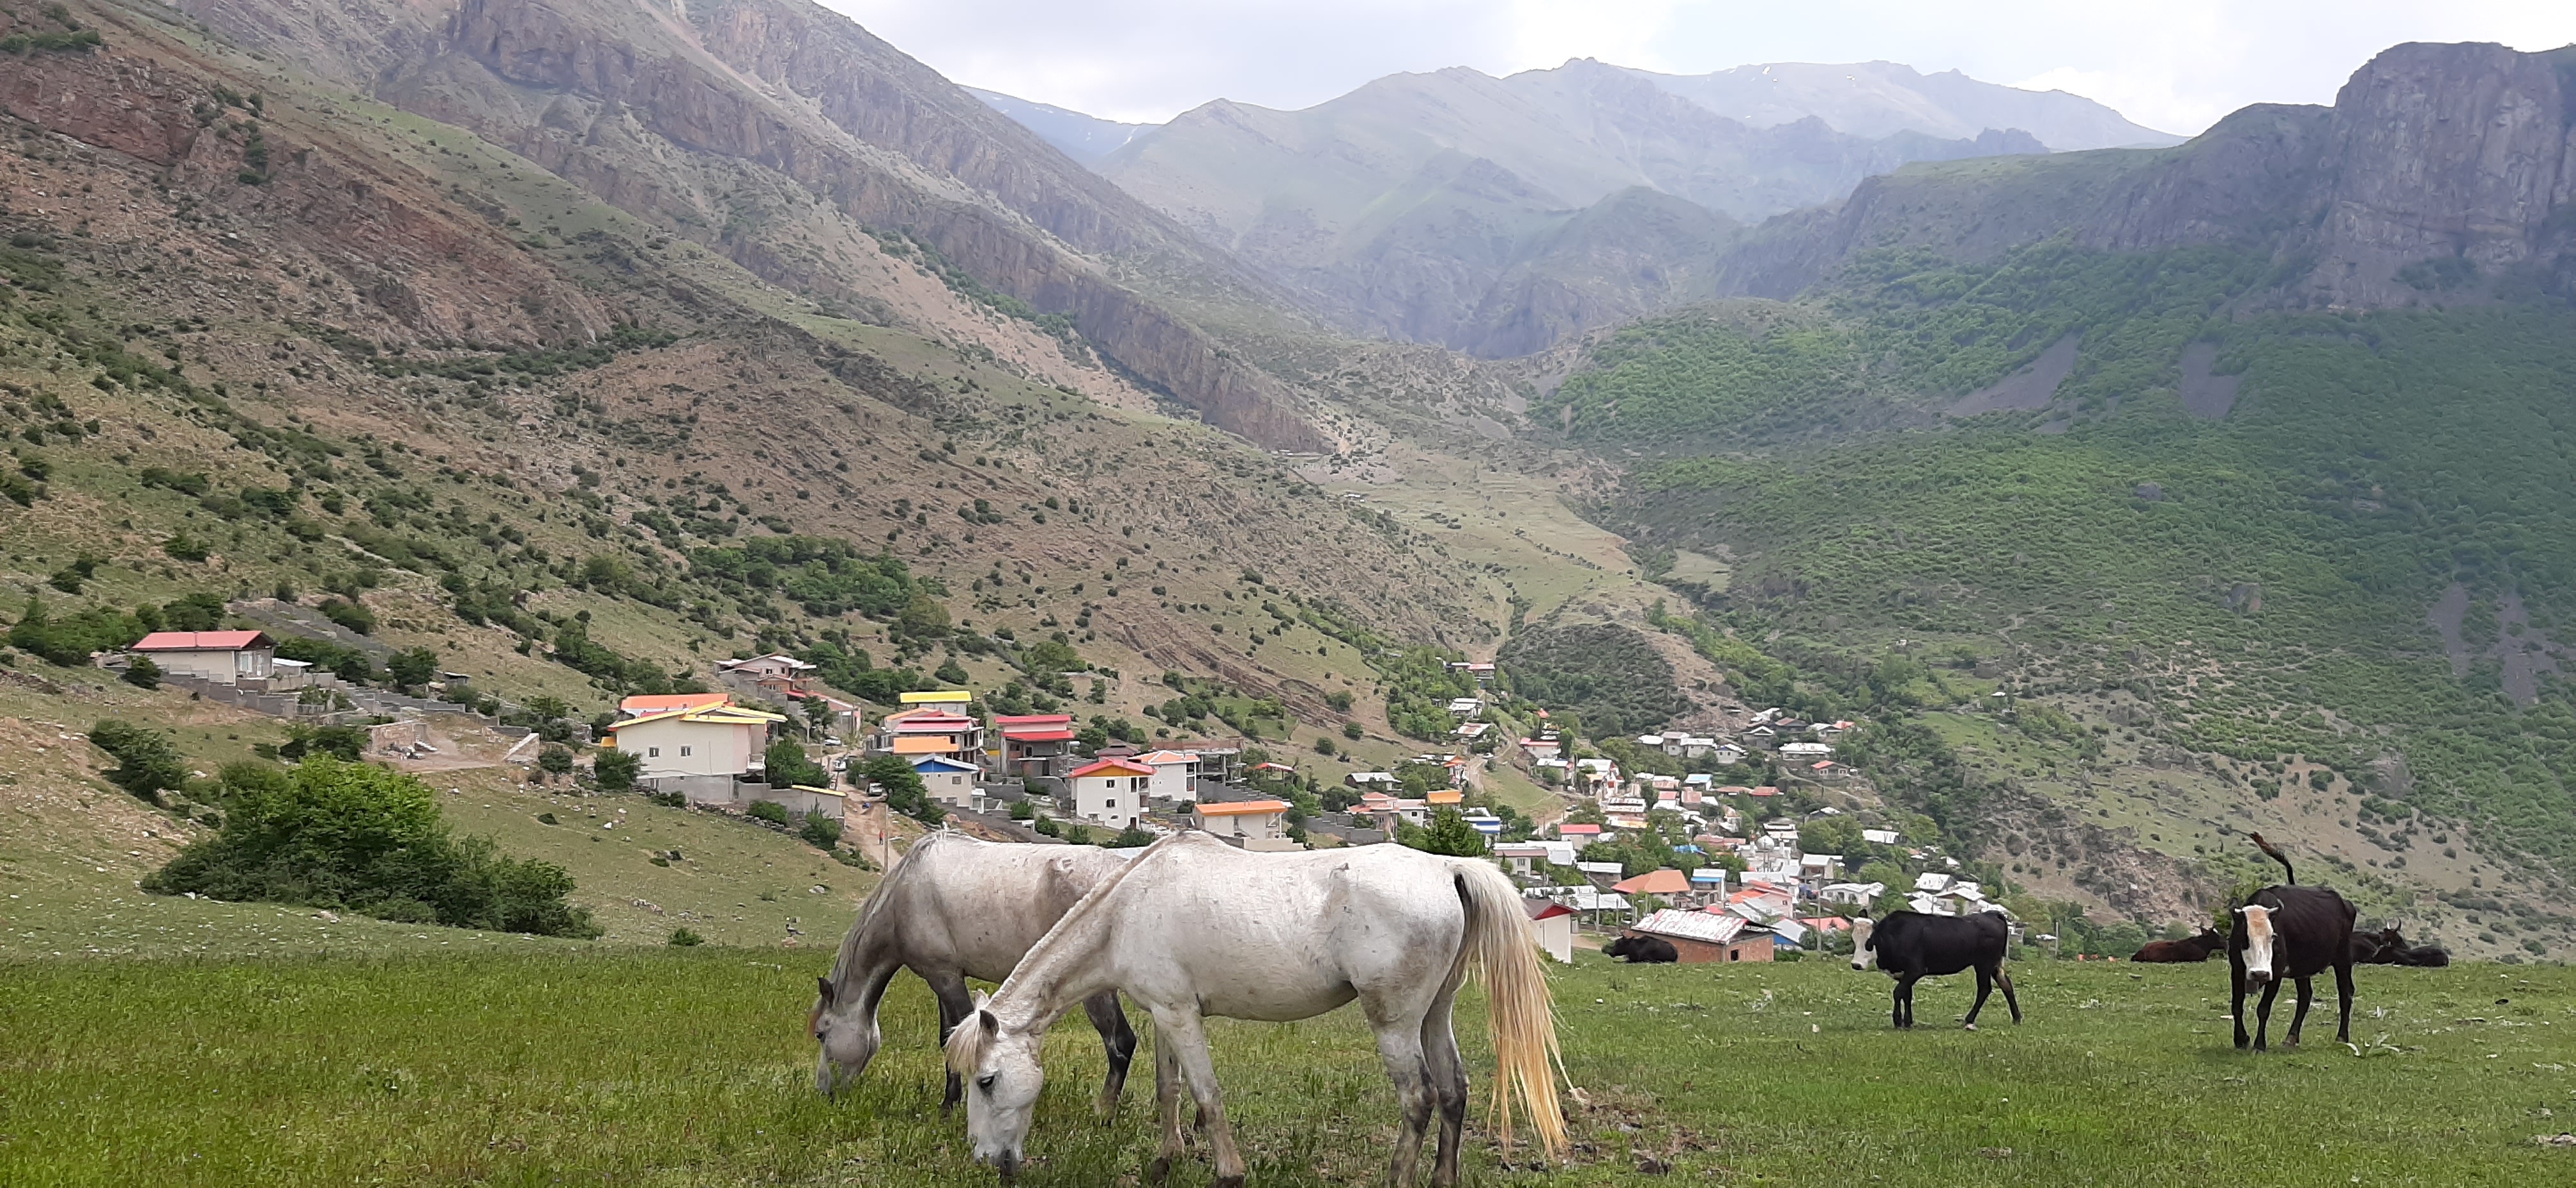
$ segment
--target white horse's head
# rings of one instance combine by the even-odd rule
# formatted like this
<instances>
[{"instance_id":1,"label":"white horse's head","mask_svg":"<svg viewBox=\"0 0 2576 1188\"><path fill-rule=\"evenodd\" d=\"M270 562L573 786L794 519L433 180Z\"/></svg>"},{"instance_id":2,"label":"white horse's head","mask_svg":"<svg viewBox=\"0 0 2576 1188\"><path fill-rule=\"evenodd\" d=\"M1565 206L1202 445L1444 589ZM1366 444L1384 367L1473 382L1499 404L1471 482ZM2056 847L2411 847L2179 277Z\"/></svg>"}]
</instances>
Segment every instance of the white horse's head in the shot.
<instances>
[{"instance_id":1,"label":"white horse's head","mask_svg":"<svg viewBox=\"0 0 2576 1188\"><path fill-rule=\"evenodd\" d=\"M1868 970L1875 964L1874 937L1875 921L1865 917L1859 917L1850 922L1854 946L1852 957L1852 967L1856 970Z\"/></svg>"},{"instance_id":2,"label":"white horse's head","mask_svg":"<svg viewBox=\"0 0 2576 1188\"><path fill-rule=\"evenodd\" d=\"M975 1011L951 1033L946 1048L949 1067L967 1082L968 1132L975 1161L995 1167L1006 1180L1014 1177L1023 1159L1023 1149L1044 1080L1040 1057L1041 1031L1026 1031L1006 1025L986 1007L990 999L979 994Z\"/></svg>"},{"instance_id":3,"label":"white horse's head","mask_svg":"<svg viewBox=\"0 0 2576 1188\"><path fill-rule=\"evenodd\" d=\"M842 996L830 978L818 978L818 1000L809 1015L808 1029L821 1046L815 1075L818 1092L833 1095L839 1084L854 1081L864 1070L880 1047L881 1036L873 1011L861 1009L857 994Z\"/></svg>"}]
</instances>

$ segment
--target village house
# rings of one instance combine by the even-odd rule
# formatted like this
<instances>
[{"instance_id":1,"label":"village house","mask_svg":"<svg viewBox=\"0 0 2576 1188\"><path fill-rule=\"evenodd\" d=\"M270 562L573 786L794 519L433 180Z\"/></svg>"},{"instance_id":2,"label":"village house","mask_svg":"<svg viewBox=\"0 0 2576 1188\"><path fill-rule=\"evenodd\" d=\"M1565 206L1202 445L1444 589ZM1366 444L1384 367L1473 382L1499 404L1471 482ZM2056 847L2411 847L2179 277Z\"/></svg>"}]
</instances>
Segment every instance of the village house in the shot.
<instances>
[{"instance_id":1,"label":"village house","mask_svg":"<svg viewBox=\"0 0 2576 1188\"><path fill-rule=\"evenodd\" d=\"M1471 743L1480 738L1492 729L1492 723L1484 721L1469 721L1462 723L1454 729L1453 734L1463 741Z\"/></svg>"},{"instance_id":2,"label":"village house","mask_svg":"<svg viewBox=\"0 0 2576 1188\"><path fill-rule=\"evenodd\" d=\"M1343 782L1349 787L1366 792L1392 792L1401 784L1393 774L1382 771L1355 771L1345 775Z\"/></svg>"},{"instance_id":3,"label":"village house","mask_svg":"<svg viewBox=\"0 0 2576 1188\"><path fill-rule=\"evenodd\" d=\"M640 762L639 776L646 778L673 776L738 777L764 769L770 727L786 720L781 715L720 703L661 711L617 722L602 745L636 756Z\"/></svg>"},{"instance_id":4,"label":"village house","mask_svg":"<svg viewBox=\"0 0 2576 1188\"><path fill-rule=\"evenodd\" d=\"M1483 711L1483 702L1477 697L1463 697L1452 699L1447 705L1448 712L1454 715L1472 716Z\"/></svg>"},{"instance_id":5,"label":"village house","mask_svg":"<svg viewBox=\"0 0 2576 1188\"><path fill-rule=\"evenodd\" d=\"M1573 866L1593 886L1604 891L1610 891L1613 884L1624 878L1624 868L1618 862L1590 862L1578 860Z\"/></svg>"},{"instance_id":6,"label":"village house","mask_svg":"<svg viewBox=\"0 0 2576 1188\"><path fill-rule=\"evenodd\" d=\"M1052 776L1067 762L1076 737L1072 716L1068 714L1035 714L1031 715L996 715L992 721L999 734L996 771L1003 776L1019 778Z\"/></svg>"},{"instance_id":7,"label":"village house","mask_svg":"<svg viewBox=\"0 0 2576 1188\"><path fill-rule=\"evenodd\" d=\"M254 630L225 631L164 631L148 633L127 650L133 655L147 657L167 675L194 678L225 687L268 680L274 672L275 642L263 632Z\"/></svg>"},{"instance_id":8,"label":"village house","mask_svg":"<svg viewBox=\"0 0 2576 1188\"><path fill-rule=\"evenodd\" d=\"M1152 768L1155 773L1148 788L1149 796L1177 803L1194 802L1197 798L1194 781L1198 756L1189 752L1165 749L1137 755L1132 761Z\"/></svg>"},{"instance_id":9,"label":"village house","mask_svg":"<svg viewBox=\"0 0 2576 1188\"><path fill-rule=\"evenodd\" d=\"M1572 842L1579 846L1599 841L1604 828L1600 824L1561 822L1553 827L1559 837Z\"/></svg>"},{"instance_id":10,"label":"village house","mask_svg":"<svg viewBox=\"0 0 2576 1188\"><path fill-rule=\"evenodd\" d=\"M931 799L955 809L974 810L979 809L975 778L979 770L976 766L943 755L924 755L913 760L911 766L923 783L925 791Z\"/></svg>"},{"instance_id":11,"label":"village house","mask_svg":"<svg viewBox=\"0 0 2576 1188\"><path fill-rule=\"evenodd\" d=\"M1706 756L1718 764L1725 766L1731 766L1743 763L1749 755L1745 748L1732 742L1717 743Z\"/></svg>"},{"instance_id":12,"label":"village house","mask_svg":"<svg viewBox=\"0 0 2576 1188\"><path fill-rule=\"evenodd\" d=\"M1100 760L1072 770L1066 777L1071 793L1074 815L1084 821L1114 829L1124 829L1141 822L1144 804L1155 769L1130 760L1113 758Z\"/></svg>"},{"instance_id":13,"label":"village house","mask_svg":"<svg viewBox=\"0 0 2576 1188\"><path fill-rule=\"evenodd\" d=\"M655 695L635 695L622 699L619 706L620 718L634 718L676 710L730 704L732 694L719 692Z\"/></svg>"},{"instance_id":14,"label":"village house","mask_svg":"<svg viewBox=\"0 0 2576 1188\"><path fill-rule=\"evenodd\" d=\"M1286 816L1292 806L1284 800L1263 799L1244 801L1198 803L1195 808L1196 822L1200 829L1251 850L1283 850L1300 848L1286 836Z\"/></svg>"},{"instance_id":15,"label":"village house","mask_svg":"<svg viewBox=\"0 0 2576 1188\"><path fill-rule=\"evenodd\" d=\"M1867 909L1876 902L1886 889L1885 884L1878 882L1863 883L1846 882L1825 885L1818 894L1818 899L1826 903Z\"/></svg>"},{"instance_id":16,"label":"village house","mask_svg":"<svg viewBox=\"0 0 2576 1188\"><path fill-rule=\"evenodd\" d=\"M890 714L881 721L879 731L868 749L873 753L894 755L909 761L932 754L979 767L985 729L982 720L941 704L928 704Z\"/></svg>"},{"instance_id":17,"label":"village house","mask_svg":"<svg viewBox=\"0 0 2576 1188\"><path fill-rule=\"evenodd\" d=\"M1626 930L1629 935L1651 936L1672 944L1682 964L1773 960L1773 935L1766 931L1747 933L1747 920L1737 917L1669 907L1649 915Z\"/></svg>"},{"instance_id":18,"label":"village house","mask_svg":"<svg viewBox=\"0 0 2576 1188\"><path fill-rule=\"evenodd\" d=\"M1524 898L1523 906L1532 923L1540 948L1559 964L1571 964L1573 960L1573 926L1576 914L1574 910L1560 903L1544 899Z\"/></svg>"},{"instance_id":19,"label":"village house","mask_svg":"<svg viewBox=\"0 0 2576 1188\"><path fill-rule=\"evenodd\" d=\"M1688 894L1691 889L1690 878L1681 871L1671 868L1660 868L1616 882L1610 889L1627 896L1654 895L1670 903Z\"/></svg>"},{"instance_id":20,"label":"village house","mask_svg":"<svg viewBox=\"0 0 2576 1188\"><path fill-rule=\"evenodd\" d=\"M1514 874L1524 876L1544 873L1547 866L1571 867L1576 860L1574 845L1561 840L1500 843L1492 847L1493 856L1509 865Z\"/></svg>"},{"instance_id":21,"label":"village house","mask_svg":"<svg viewBox=\"0 0 2576 1188\"><path fill-rule=\"evenodd\" d=\"M1817 742L1798 741L1782 743L1776 749L1783 762L1793 764L1810 764L1817 761L1830 759L1833 753L1833 746Z\"/></svg>"},{"instance_id":22,"label":"village house","mask_svg":"<svg viewBox=\"0 0 2576 1188\"><path fill-rule=\"evenodd\" d=\"M807 693L816 666L783 653L774 653L766 656L720 661L714 666L717 676L746 682L773 696Z\"/></svg>"},{"instance_id":23,"label":"village house","mask_svg":"<svg viewBox=\"0 0 2576 1188\"><path fill-rule=\"evenodd\" d=\"M1865 843L1892 846L1898 844L1899 832L1894 830L1865 828L1860 832Z\"/></svg>"}]
</instances>

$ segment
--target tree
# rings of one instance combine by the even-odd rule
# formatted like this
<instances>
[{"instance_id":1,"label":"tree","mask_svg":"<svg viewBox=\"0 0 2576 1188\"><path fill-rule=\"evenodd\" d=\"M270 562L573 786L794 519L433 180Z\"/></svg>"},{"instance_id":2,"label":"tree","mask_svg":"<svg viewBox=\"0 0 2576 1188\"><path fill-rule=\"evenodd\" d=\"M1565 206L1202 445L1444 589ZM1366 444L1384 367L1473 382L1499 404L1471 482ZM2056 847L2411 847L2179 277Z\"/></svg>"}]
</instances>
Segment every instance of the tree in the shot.
<instances>
[{"instance_id":1,"label":"tree","mask_svg":"<svg viewBox=\"0 0 2576 1188\"><path fill-rule=\"evenodd\" d=\"M1809 821L1800 826L1799 835L1802 852L1842 855L1856 855L1864 843L1859 824L1847 817L1832 816Z\"/></svg>"},{"instance_id":2,"label":"tree","mask_svg":"<svg viewBox=\"0 0 2576 1188\"><path fill-rule=\"evenodd\" d=\"M1440 808L1429 827L1407 827L1399 828L1399 841L1408 847L1436 854L1467 857L1483 856L1488 849L1485 839L1455 808Z\"/></svg>"},{"instance_id":3,"label":"tree","mask_svg":"<svg viewBox=\"0 0 2576 1188\"><path fill-rule=\"evenodd\" d=\"M1342 734L1347 740L1357 741L1363 738L1365 734L1364 728L1357 721L1345 722L1342 728Z\"/></svg>"},{"instance_id":4,"label":"tree","mask_svg":"<svg viewBox=\"0 0 2576 1188\"><path fill-rule=\"evenodd\" d=\"M821 849L828 851L836 846L843 833L843 823L816 811L810 811L804 816L799 832L801 838Z\"/></svg>"},{"instance_id":5,"label":"tree","mask_svg":"<svg viewBox=\"0 0 2576 1188\"><path fill-rule=\"evenodd\" d=\"M783 737L770 742L765 754L765 773L770 786L798 785L819 787L829 784L829 774L809 757L804 747L794 739Z\"/></svg>"},{"instance_id":6,"label":"tree","mask_svg":"<svg viewBox=\"0 0 2576 1188\"><path fill-rule=\"evenodd\" d=\"M828 733L833 723L835 712L830 702L819 696L809 696L801 702L811 732L818 737Z\"/></svg>"},{"instance_id":7,"label":"tree","mask_svg":"<svg viewBox=\"0 0 2576 1188\"><path fill-rule=\"evenodd\" d=\"M633 788L641 770L641 757L629 751L611 748L601 750L595 758L593 768L594 776L601 788L611 791L627 791Z\"/></svg>"},{"instance_id":8,"label":"tree","mask_svg":"<svg viewBox=\"0 0 2576 1188\"><path fill-rule=\"evenodd\" d=\"M598 936L587 910L565 900L575 885L562 867L547 862L506 858L487 838L456 838L441 819L432 790L413 776L317 754L290 771L238 763L225 769L224 822L218 835L195 842L141 884L156 895L191 892L219 899L349 908L389 920L558 936Z\"/></svg>"},{"instance_id":9,"label":"tree","mask_svg":"<svg viewBox=\"0 0 2576 1188\"><path fill-rule=\"evenodd\" d=\"M930 638L946 635L949 630L949 615L945 607L925 593L915 593L898 615L897 624L902 633L915 637Z\"/></svg>"},{"instance_id":10,"label":"tree","mask_svg":"<svg viewBox=\"0 0 2576 1188\"><path fill-rule=\"evenodd\" d=\"M884 788L888 807L932 826L945 822L946 808L929 797L920 776L909 763L894 755L878 755L865 760L861 769L864 778Z\"/></svg>"},{"instance_id":11,"label":"tree","mask_svg":"<svg viewBox=\"0 0 2576 1188\"><path fill-rule=\"evenodd\" d=\"M1105 848L1138 848L1150 845L1156 840L1155 835L1131 823L1112 838L1101 843Z\"/></svg>"},{"instance_id":12,"label":"tree","mask_svg":"<svg viewBox=\"0 0 2576 1188\"><path fill-rule=\"evenodd\" d=\"M393 653L386 659L386 669L395 684L409 688L425 686L435 679L438 671L438 658L435 652L425 647L417 647Z\"/></svg>"},{"instance_id":13,"label":"tree","mask_svg":"<svg viewBox=\"0 0 2576 1188\"><path fill-rule=\"evenodd\" d=\"M161 732L122 721L108 720L97 723L90 732L90 741L118 761L119 767L103 773L103 778L141 799L158 804L160 791L181 789L187 774L183 757Z\"/></svg>"},{"instance_id":14,"label":"tree","mask_svg":"<svg viewBox=\"0 0 2576 1188\"><path fill-rule=\"evenodd\" d=\"M969 680L969 673L952 657L944 660L932 673L933 678L945 684L956 685L963 685Z\"/></svg>"},{"instance_id":15,"label":"tree","mask_svg":"<svg viewBox=\"0 0 2576 1188\"><path fill-rule=\"evenodd\" d=\"M162 669L147 656L133 656L119 680L145 690L158 689L163 675Z\"/></svg>"},{"instance_id":16,"label":"tree","mask_svg":"<svg viewBox=\"0 0 2576 1188\"><path fill-rule=\"evenodd\" d=\"M540 771L553 776L567 776L574 770L575 757L571 749L558 745L548 744L540 749L537 764Z\"/></svg>"}]
</instances>

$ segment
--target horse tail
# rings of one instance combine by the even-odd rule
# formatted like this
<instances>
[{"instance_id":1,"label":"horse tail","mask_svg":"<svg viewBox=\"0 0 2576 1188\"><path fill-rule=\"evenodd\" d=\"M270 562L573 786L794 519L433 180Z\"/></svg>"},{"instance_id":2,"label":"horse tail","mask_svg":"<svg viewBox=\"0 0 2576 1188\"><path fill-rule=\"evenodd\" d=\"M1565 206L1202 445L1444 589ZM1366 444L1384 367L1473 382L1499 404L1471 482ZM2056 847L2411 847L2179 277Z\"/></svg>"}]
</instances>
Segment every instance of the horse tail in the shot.
<instances>
[{"instance_id":1,"label":"horse tail","mask_svg":"<svg viewBox=\"0 0 2576 1188\"><path fill-rule=\"evenodd\" d=\"M1539 960L1539 945L1516 886L1497 868L1482 860L1462 859L1453 863L1457 886L1467 910L1468 933L1461 957L1477 966L1488 990L1488 1031L1498 1065L1491 1111L1499 1137L1508 1146L1512 1140L1514 1097L1530 1116L1544 1151L1551 1160L1561 1157L1568 1144L1556 1090L1556 1076L1562 1065L1549 987Z\"/></svg>"}]
</instances>

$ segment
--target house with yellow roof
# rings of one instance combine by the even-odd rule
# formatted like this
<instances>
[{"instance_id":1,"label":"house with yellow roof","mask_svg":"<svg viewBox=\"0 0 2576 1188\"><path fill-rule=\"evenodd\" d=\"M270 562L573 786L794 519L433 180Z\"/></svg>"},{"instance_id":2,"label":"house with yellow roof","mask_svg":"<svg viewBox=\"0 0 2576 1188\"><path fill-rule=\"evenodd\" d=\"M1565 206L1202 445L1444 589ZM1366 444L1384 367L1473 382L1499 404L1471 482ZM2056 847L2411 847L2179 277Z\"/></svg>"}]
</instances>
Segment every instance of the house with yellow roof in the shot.
<instances>
[{"instance_id":1,"label":"house with yellow roof","mask_svg":"<svg viewBox=\"0 0 2576 1188\"><path fill-rule=\"evenodd\" d=\"M604 745L640 758L640 777L697 776L736 777L762 770L771 727L784 722L784 716L720 702L648 712L616 723Z\"/></svg>"}]
</instances>

